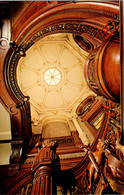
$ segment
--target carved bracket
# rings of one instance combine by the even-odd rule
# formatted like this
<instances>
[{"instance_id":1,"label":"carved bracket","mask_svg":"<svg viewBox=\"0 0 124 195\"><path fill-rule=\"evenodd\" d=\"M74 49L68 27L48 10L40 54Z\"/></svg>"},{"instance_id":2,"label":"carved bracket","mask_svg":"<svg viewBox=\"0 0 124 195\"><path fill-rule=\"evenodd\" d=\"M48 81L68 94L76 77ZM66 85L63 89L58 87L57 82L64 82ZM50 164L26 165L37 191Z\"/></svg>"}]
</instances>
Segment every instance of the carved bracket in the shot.
<instances>
[{"instance_id":1,"label":"carved bracket","mask_svg":"<svg viewBox=\"0 0 124 195\"><path fill-rule=\"evenodd\" d=\"M10 162L12 164L21 163L22 157L22 149L23 141L21 140L17 141L12 141L11 144L12 150L11 148Z\"/></svg>"}]
</instances>

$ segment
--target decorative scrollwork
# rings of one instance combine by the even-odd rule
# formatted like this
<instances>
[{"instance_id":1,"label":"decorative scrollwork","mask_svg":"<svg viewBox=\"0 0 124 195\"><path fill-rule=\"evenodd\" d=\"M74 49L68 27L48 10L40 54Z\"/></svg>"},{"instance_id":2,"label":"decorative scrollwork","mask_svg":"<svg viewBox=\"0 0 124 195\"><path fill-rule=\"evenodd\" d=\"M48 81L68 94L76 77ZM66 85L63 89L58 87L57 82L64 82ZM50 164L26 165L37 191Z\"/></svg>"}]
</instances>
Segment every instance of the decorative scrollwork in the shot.
<instances>
[{"instance_id":1,"label":"decorative scrollwork","mask_svg":"<svg viewBox=\"0 0 124 195\"><path fill-rule=\"evenodd\" d=\"M17 108L16 106L12 105L10 105L9 108L10 113L14 115L18 113Z\"/></svg>"},{"instance_id":2,"label":"decorative scrollwork","mask_svg":"<svg viewBox=\"0 0 124 195\"><path fill-rule=\"evenodd\" d=\"M26 55L24 48L23 48L15 43L16 42L10 42L10 47L18 53L19 53L20 56L25 57Z\"/></svg>"},{"instance_id":3,"label":"decorative scrollwork","mask_svg":"<svg viewBox=\"0 0 124 195\"><path fill-rule=\"evenodd\" d=\"M9 44L8 39L4 38L0 38L0 48L4 50L5 48L6 50L6 48Z\"/></svg>"},{"instance_id":4,"label":"decorative scrollwork","mask_svg":"<svg viewBox=\"0 0 124 195\"><path fill-rule=\"evenodd\" d=\"M20 163L21 162L22 154L22 147L23 141L19 140L21 141L12 141L11 146L12 144L12 150L10 158L10 162L11 164Z\"/></svg>"},{"instance_id":5,"label":"decorative scrollwork","mask_svg":"<svg viewBox=\"0 0 124 195\"><path fill-rule=\"evenodd\" d=\"M107 101L109 104L109 106L105 105L102 106L105 107L105 113L108 114L109 118L109 124L108 122L106 133L104 139L107 140L112 143L115 144L117 139L117 131L120 135L121 131L121 126L120 122L121 118L120 119L121 106L117 103L115 103L111 101Z\"/></svg>"},{"instance_id":6,"label":"decorative scrollwork","mask_svg":"<svg viewBox=\"0 0 124 195\"><path fill-rule=\"evenodd\" d=\"M94 50L92 54L90 56L88 63L87 72L88 78L88 82L91 88L99 95L101 95L101 94L98 87L96 83L95 74L94 76L95 62L95 58L97 51L98 50Z\"/></svg>"}]
</instances>

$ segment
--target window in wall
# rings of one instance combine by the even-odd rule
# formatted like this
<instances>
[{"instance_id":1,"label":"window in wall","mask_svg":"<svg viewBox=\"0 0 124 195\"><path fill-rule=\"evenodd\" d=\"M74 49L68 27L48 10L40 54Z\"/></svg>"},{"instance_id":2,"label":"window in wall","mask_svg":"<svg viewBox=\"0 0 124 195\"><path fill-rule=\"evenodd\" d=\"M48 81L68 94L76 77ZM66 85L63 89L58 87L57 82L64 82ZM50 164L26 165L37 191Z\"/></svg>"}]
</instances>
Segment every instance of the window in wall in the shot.
<instances>
[{"instance_id":1,"label":"window in wall","mask_svg":"<svg viewBox=\"0 0 124 195\"><path fill-rule=\"evenodd\" d=\"M61 73L55 68L49 68L49 70L48 68L44 74L44 79L47 84L51 86L52 85L56 85L60 82L61 78Z\"/></svg>"},{"instance_id":2,"label":"window in wall","mask_svg":"<svg viewBox=\"0 0 124 195\"><path fill-rule=\"evenodd\" d=\"M98 130L100 127L104 116L104 112L103 111L99 113L96 118L92 121L92 125Z\"/></svg>"}]
</instances>

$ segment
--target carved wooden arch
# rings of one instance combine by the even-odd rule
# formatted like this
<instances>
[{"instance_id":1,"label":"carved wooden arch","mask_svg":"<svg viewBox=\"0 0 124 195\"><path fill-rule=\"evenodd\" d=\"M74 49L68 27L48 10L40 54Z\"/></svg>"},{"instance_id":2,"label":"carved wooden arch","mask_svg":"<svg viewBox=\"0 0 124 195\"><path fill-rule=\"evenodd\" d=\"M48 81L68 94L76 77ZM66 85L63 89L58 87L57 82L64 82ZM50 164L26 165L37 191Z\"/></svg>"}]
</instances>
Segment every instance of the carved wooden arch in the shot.
<instances>
[{"instance_id":1,"label":"carved wooden arch","mask_svg":"<svg viewBox=\"0 0 124 195\"><path fill-rule=\"evenodd\" d=\"M11 121L11 125L12 143L12 149L10 161L12 163L20 163L22 160L22 153L27 150L24 146L24 142L26 146L26 140L24 135L25 127L28 128L25 126L26 122L26 117L24 114L22 118L22 113L23 113L25 108L24 105L20 108L19 106L21 102L20 101L20 100L15 97L12 92L8 87L7 85L8 79L5 73L7 71L5 66L6 62L6 60L10 60L8 58L10 55L9 44L7 41L6 47L2 48L0 48L0 59L1 57L0 66L0 101L1 103L10 115ZM29 138L30 139L31 135ZM9 53L8 51L9 49ZM24 151L22 150L24 149ZM28 145L28 142L27 143Z\"/></svg>"},{"instance_id":2,"label":"carved wooden arch","mask_svg":"<svg viewBox=\"0 0 124 195\"><path fill-rule=\"evenodd\" d=\"M23 147L24 151L28 148L28 144L31 138L31 123L30 110L29 97L25 97L21 92L18 86L16 79L16 69L18 62L20 58L25 56L25 52L38 40L43 37L54 33L65 32L83 35L92 42L92 44L96 47L101 44L104 40L104 36L95 36L104 26L107 22L113 18L115 14L119 15L119 8L118 4L114 3L110 3L98 1L92 4L92 2L74 2L70 1L62 2L57 1L49 2L42 2L32 2L31 4L24 12L20 17L12 29L12 36L13 42L7 47L6 51L2 57L1 68L1 72L4 72L4 78L1 73L3 90L3 95L0 96L2 101L4 98L4 103L8 111L10 110L12 126L12 138L15 143L13 141L13 148L20 148L17 154L20 154L20 151ZM10 162L14 163L21 161L21 156L17 158L13 155ZM100 16L104 16L104 20L100 20ZM90 17L88 16L90 11ZM106 33L109 35L109 31ZM109 11L111 7L111 12ZM92 29L92 34L90 33Z\"/></svg>"},{"instance_id":3,"label":"carved wooden arch","mask_svg":"<svg viewBox=\"0 0 124 195\"><path fill-rule=\"evenodd\" d=\"M92 25L98 25L100 30L103 26L102 25L106 24L108 20L109 19L113 18L115 14L119 15L119 8L118 3L110 2L104 2L98 1L93 3L92 1L77 1L79 2L73 1L47 1L45 2L33 2L24 12L13 27L12 29L13 41L16 41L18 45L18 43L26 41L30 39L34 35L42 29L51 25L60 23L66 21L66 22L77 21L89 23ZM102 20L98 19L99 16L103 16L107 19ZM27 34L27 37L24 36Z\"/></svg>"}]
</instances>

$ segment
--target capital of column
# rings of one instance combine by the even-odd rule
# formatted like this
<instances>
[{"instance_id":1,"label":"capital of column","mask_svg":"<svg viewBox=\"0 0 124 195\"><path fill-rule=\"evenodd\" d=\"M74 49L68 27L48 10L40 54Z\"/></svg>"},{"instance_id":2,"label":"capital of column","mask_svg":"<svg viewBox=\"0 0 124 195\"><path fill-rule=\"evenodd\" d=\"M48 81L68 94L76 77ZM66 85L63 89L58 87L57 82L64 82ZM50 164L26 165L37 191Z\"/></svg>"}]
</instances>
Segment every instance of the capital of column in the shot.
<instances>
[{"instance_id":1,"label":"capital of column","mask_svg":"<svg viewBox=\"0 0 124 195\"><path fill-rule=\"evenodd\" d=\"M59 158L57 154L56 153L56 148L58 147L58 143L57 141L45 140L42 145L42 147L39 151L39 153L35 156L32 167L32 172L34 172L42 166L46 166L44 165L48 166L48 165L53 167L54 170L54 168L57 169L59 168Z\"/></svg>"},{"instance_id":2,"label":"capital of column","mask_svg":"<svg viewBox=\"0 0 124 195\"><path fill-rule=\"evenodd\" d=\"M38 151L40 152L35 156L34 161L32 167L32 171L34 174L33 184L32 191L32 195L37 194L41 195L56 194L56 179L55 175L57 170L59 170L60 166L59 159L58 155L56 153L56 149L58 145L58 142L49 140L46 140L42 143L37 143L37 147L40 147L42 144L42 148Z\"/></svg>"}]
</instances>

